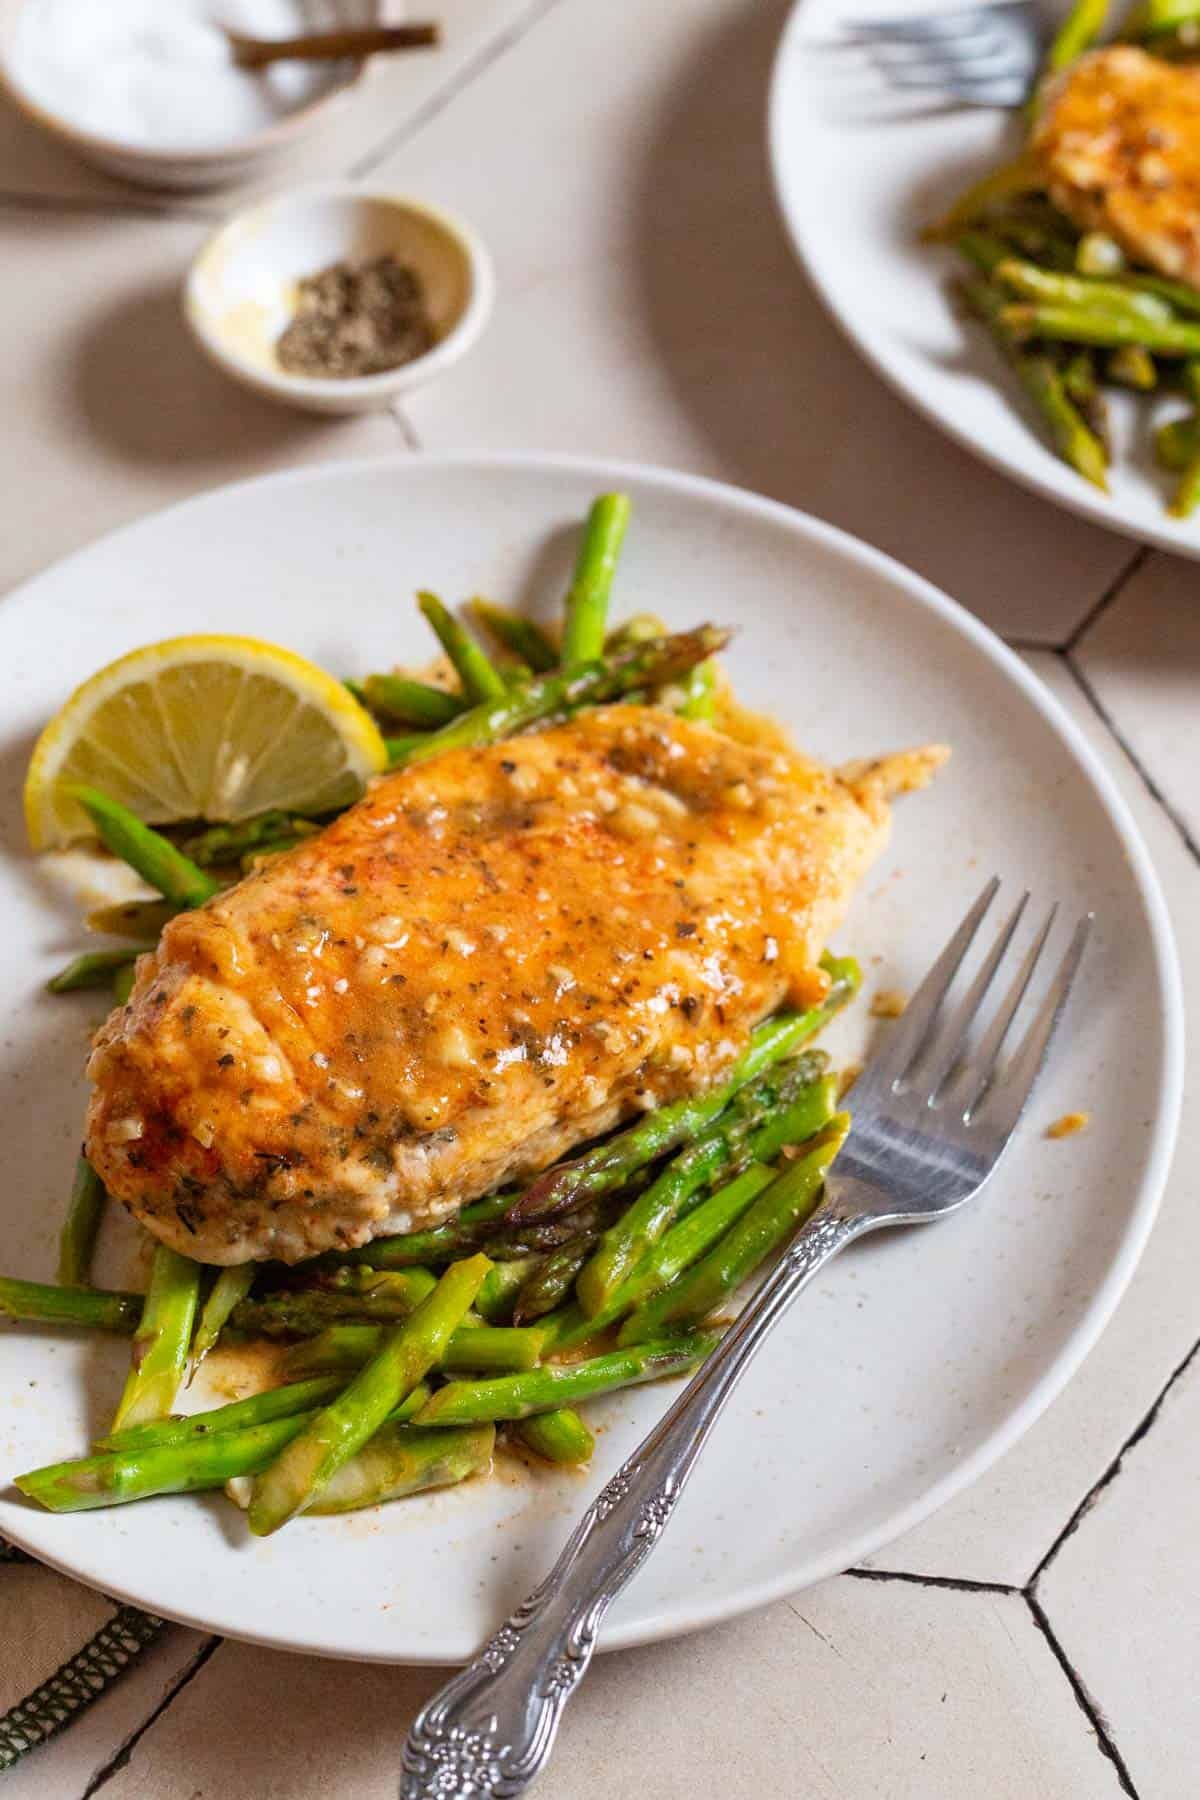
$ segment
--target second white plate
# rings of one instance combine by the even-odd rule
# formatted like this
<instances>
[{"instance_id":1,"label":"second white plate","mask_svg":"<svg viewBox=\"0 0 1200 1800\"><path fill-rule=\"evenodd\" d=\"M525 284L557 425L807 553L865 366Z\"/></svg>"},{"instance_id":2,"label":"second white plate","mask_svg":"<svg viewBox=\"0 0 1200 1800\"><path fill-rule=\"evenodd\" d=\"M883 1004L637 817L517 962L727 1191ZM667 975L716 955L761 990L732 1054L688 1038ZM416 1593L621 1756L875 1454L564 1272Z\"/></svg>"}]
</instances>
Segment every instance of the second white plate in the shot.
<instances>
[{"instance_id":1,"label":"second white plate","mask_svg":"<svg viewBox=\"0 0 1200 1800\"><path fill-rule=\"evenodd\" d=\"M976 178L1014 153L1021 140L1020 122L1011 114L936 104L936 100L889 91L864 48L847 43L844 24L858 16L931 10L939 0L806 0L791 13L777 52L769 103L769 152L777 198L795 249L831 314L876 371L922 414L965 447L1023 485L1097 523L1195 559L1200 556L1200 517L1177 521L1164 512L1171 482L1152 459L1152 424L1185 409L1179 400L1154 401L1114 392L1111 406L1114 446L1108 495L1092 487L1058 458L981 326L956 316L947 286L958 259L921 243L919 232Z\"/></svg>"},{"instance_id":2,"label":"second white plate","mask_svg":"<svg viewBox=\"0 0 1200 1800\"><path fill-rule=\"evenodd\" d=\"M980 1472L1033 1421L1078 1364L1114 1305L1149 1229L1175 1130L1180 1080L1180 1007L1171 938L1154 878L1126 810L1070 723L1014 656L959 608L879 554L787 508L691 477L566 457L419 458L326 467L223 490L121 531L52 569L0 607L0 665L5 671L0 808L0 988L9 1006L0 1063L0 1236L6 1273L48 1279L83 1113L86 1035L105 1010L102 996L50 997L41 983L81 939L77 908L62 906L25 848L17 795L31 737L74 684L120 652L175 631L246 631L287 644L343 675L425 658L429 646L411 594L427 584L454 600L479 591L550 614L561 602L579 522L596 492L626 487L635 507L615 602L621 613L651 606L677 628L709 617L739 627L728 664L742 697L787 721L805 748L833 760L941 737L955 752L933 789L898 806L893 847L865 884L841 941L863 957L868 988L911 988L991 871L1074 914L1094 907L1098 927L1038 1104L984 1199L939 1226L874 1240L840 1258L788 1316L737 1392L656 1555L611 1613L607 1647L649 1641L723 1618L844 1568L920 1518ZM260 1542L221 1496L166 1499L58 1518L0 1492L0 1533L84 1581L162 1614L289 1648L377 1660L462 1662L544 1572L584 1504L660 1414L674 1389L648 1386L588 1409L601 1428L595 1465L584 1475L516 1473L342 1519L303 1519ZM7 1326L0 1331L0 1477L81 1452L116 1404L129 1351L124 1343ZM1080 1106L1094 1114L1089 1133L1048 1144L1046 1122ZM869 1021L865 1002L842 1025L840 1051L860 1055Z\"/></svg>"}]
</instances>

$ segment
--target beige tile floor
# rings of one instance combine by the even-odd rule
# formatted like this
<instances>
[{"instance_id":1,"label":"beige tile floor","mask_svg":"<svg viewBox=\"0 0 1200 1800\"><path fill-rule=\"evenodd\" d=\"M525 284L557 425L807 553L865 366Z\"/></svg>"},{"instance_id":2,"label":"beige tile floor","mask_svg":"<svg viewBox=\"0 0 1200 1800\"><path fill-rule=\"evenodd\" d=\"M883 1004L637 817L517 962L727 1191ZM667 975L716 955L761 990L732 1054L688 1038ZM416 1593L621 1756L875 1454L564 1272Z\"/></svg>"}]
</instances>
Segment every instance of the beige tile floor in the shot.
<instances>
[{"instance_id":1,"label":"beige tile floor","mask_svg":"<svg viewBox=\"0 0 1200 1800\"><path fill-rule=\"evenodd\" d=\"M691 0L633 10L602 0L442 0L447 53L388 71L288 174L357 172L464 210L490 239L501 293L487 347L398 416L331 426L274 411L225 385L193 352L177 320L177 282L219 199L167 203L93 176L0 107L0 254L5 272L0 414L6 527L0 534L0 589L103 530L187 492L301 459L479 445L586 449L676 463L757 488L838 521L928 573L1027 653L1097 746L1137 814L1175 919L1189 998L1200 989L1196 680L1200 658L1196 565L1145 553L1015 490L910 416L841 343L789 259L769 200L761 146L763 84L783 0ZM1105 1338L1048 1416L977 1486L861 1571L687 1642L601 1660L570 1716L546 1796L838 1795L857 1800L1090 1800L1192 1796L1200 1747L1194 1692L1200 1640L1198 1365L1185 1366L1200 1337L1200 1137L1189 1115L1155 1238ZM18 1800L218 1800L370 1799L395 1793L397 1752L409 1716L438 1679L432 1671L363 1669L283 1657L170 1627L125 1678L64 1735L4 1778ZM0 1710L26 1691L108 1615L108 1605L45 1569L1 1564Z\"/></svg>"}]
</instances>

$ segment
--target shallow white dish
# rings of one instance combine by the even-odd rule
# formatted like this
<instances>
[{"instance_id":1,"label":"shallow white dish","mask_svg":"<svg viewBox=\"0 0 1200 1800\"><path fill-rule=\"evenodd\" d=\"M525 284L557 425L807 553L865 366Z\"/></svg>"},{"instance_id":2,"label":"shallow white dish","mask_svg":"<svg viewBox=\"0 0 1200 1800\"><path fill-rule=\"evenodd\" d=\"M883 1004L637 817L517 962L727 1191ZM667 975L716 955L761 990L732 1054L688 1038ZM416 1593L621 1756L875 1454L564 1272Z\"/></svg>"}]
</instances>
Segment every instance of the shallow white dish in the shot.
<instances>
[{"instance_id":1,"label":"shallow white dish","mask_svg":"<svg viewBox=\"0 0 1200 1800\"><path fill-rule=\"evenodd\" d=\"M91 165L140 185L182 191L213 189L263 174L302 137L323 126L364 77L369 64L348 60L311 67L300 79L293 63L283 78L295 87L301 78L303 99L252 130L227 139L214 133L212 142L144 142L129 131L103 130L79 122L67 94L40 72L36 55L37 0L0 0L0 91L29 118ZM267 19L259 12L217 4L192 7L199 16L267 37L396 20L388 0L291 0L290 15L273 10ZM103 66L95 77L99 84L112 75ZM59 32L63 24L55 17L51 27Z\"/></svg>"},{"instance_id":2,"label":"shallow white dish","mask_svg":"<svg viewBox=\"0 0 1200 1800\"><path fill-rule=\"evenodd\" d=\"M918 233L974 180L1016 151L1022 135L1015 115L934 104L888 90L863 49L846 44L843 24L865 13L925 11L948 0L888 0L863 7L859 0L805 0L789 16L776 57L769 100L769 154L777 198L795 249L831 315L877 372L937 427L1021 484L1100 524L1190 557L1200 557L1200 519L1175 520L1164 512L1172 481L1153 463L1152 426L1185 407L1114 392L1111 409L1115 443L1107 496L1058 459L982 327L956 316L946 284L959 259L920 243Z\"/></svg>"},{"instance_id":3,"label":"shallow white dish","mask_svg":"<svg viewBox=\"0 0 1200 1800\"><path fill-rule=\"evenodd\" d=\"M189 270L184 289L184 314L200 346L229 376L260 393L307 411L353 414L377 410L441 374L471 349L491 316L495 285L490 257L477 233L462 221L403 196L367 191L345 182L288 188L235 215L205 242ZM338 261L361 262L390 252L419 275L438 340L427 353L394 369L358 378L309 378L287 372L278 362L274 345L292 316L299 281Z\"/></svg>"},{"instance_id":4,"label":"shallow white dish","mask_svg":"<svg viewBox=\"0 0 1200 1800\"><path fill-rule=\"evenodd\" d=\"M326 467L226 489L116 533L29 583L0 608L0 660L5 668L3 863L0 867L0 988L10 999L0 1094L0 1138L8 1151L0 1214L6 1272L47 1278L81 1124L85 1035L104 1009L98 997L49 998L39 984L79 941L76 908L55 904L43 870L26 855L16 796L32 736L71 685L116 654L168 631L239 630L274 638L347 675L427 653L424 630L407 595L426 582L452 598L480 591L552 614L565 585L578 523L594 493L621 485L635 504L615 605L624 612L651 604L677 627L711 616L739 626L729 665L742 697L793 723L804 745L832 759L943 736L956 753L933 790L899 807L894 847L866 882L841 941L862 953L868 986L910 987L990 871L1098 916L1096 933L1049 1076L993 1188L960 1217L851 1250L794 1309L735 1397L657 1554L612 1613L603 1640L610 1649L697 1628L842 1569L904 1530L979 1474L1035 1419L1085 1355L1127 1282L1152 1221L1174 1135L1180 1095L1181 1013L1173 944L1157 885L1125 806L1069 721L1013 655L964 611L875 551L782 506L688 476L564 457L419 457ZM130 1508L53 1518L0 1491L0 1533L84 1581L171 1617L289 1648L383 1661L462 1661L545 1569L583 1505L663 1409L672 1388L616 1395L589 1412L602 1426L595 1466L585 1474L514 1474L342 1520L303 1520L258 1543L223 1498L165 1498ZM126 1345L20 1328L0 1330L0 1477L80 1451L120 1393ZM1081 1106L1094 1114L1089 1132L1052 1144L1041 1135L1047 1121ZM839 1032L844 1055L861 1051L868 1022L864 1004Z\"/></svg>"}]
</instances>

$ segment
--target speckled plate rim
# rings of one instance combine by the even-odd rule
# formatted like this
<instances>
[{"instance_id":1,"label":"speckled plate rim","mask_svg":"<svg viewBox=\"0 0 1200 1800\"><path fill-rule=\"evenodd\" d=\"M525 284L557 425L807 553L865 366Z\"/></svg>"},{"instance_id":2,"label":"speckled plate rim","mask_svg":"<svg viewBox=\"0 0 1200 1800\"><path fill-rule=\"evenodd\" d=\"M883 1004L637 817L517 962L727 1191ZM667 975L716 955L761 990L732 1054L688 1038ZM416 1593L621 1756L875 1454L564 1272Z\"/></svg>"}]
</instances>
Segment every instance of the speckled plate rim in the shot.
<instances>
[{"instance_id":1,"label":"speckled plate rim","mask_svg":"<svg viewBox=\"0 0 1200 1800\"><path fill-rule=\"evenodd\" d=\"M1051 693L988 628L930 583L848 533L781 503L702 477L642 464L560 453L462 452L423 455L391 466L402 480L404 468L566 472L586 477L597 491L627 484L700 498L744 521L762 520L891 584L904 599L932 613L947 630L966 641L1036 709L1065 747L1099 802L1118 840L1145 909L1156 976L1161 1028L1161 1082L1142 1175L1111 1263L1059 1352L978 1447L927 1487L916 1502L889 1513L876 1527L846 1539L833 1551L737 1589L729 1598L679 1598L677 1605L604 1630L600 1648L611 1651L665 1640L739 1616L845 1570L911 1529L980 1477L1031 1427L1065 1386L1096 1342L1135 1270L1156 1216L1177 1135L1183 1090L1184 1019L1181 978L1172 927L1159 882L1130 810L1085 737ZM0 1499L0 1529L7 1538L53 1568L117 1598L191 1626L281 1650L394 1663L459 1664L471 1651L382 1654L323 1644L319 1635L248 1630L240 1614L219 1598L202 1614L162 1608L157 1597L132 1578L114 1582L111 1569L66 1553L54 1530L62 1521ZM135 552L139 533L179 513L256 489L347 483L380 467L382 459L362 459L255 478L191 498L100 538L106 546L123 541ZM39 575L0 601L5 613L39 603ZM85 566L94 543L51 566L55 575Z\"/></svg>"}]
</instances>

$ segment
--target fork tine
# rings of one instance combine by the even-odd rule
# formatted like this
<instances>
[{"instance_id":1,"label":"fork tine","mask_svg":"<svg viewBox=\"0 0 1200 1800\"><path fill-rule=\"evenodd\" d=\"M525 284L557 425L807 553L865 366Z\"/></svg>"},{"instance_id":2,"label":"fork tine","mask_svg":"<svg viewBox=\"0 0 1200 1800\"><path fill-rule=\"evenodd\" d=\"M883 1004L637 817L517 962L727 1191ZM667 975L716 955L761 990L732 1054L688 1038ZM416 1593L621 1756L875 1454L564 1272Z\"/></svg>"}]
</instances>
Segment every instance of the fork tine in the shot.
<instances>
[{"instance_id":1,"label":"fork tine","mask_svg":"<svg viewBox=\"0 0 1200 1800\"><path fill-rule=\"evenodd\" d=\"M847 22L845 29L853 35L884 41L922 43L951 41L975 34L986 27L987 22L977 8L952 13L891 19L855 19Z\"/></svg>"},{"instance_id":2,"label":"fork tine","mask_svg":"<svg viewBox=\"0 0 1200 1800\"><path fill-rule=\"evenodd\" d=\"M982 1103L994 1075L1000 1053L1042 953L1057 915L1057 902L1051 906L1034 942L1028 951L975 1054L962 1069L955 1085L966 1092L961 1094L963 1115L970 1118Z\"/></svg>"},{"instance_id":3,"label":"fork tine","mask_svg":"<svg viewBox=\"0 0 1200 1800\"><path fill-rule=\"evenodd\" d=\"M1088 914L1078 921L1070 943L1052 979L1045 997L1008 1066L996 1081L987 1073L981 1099L972 1108L971 1121L974 1125L986 1111L985 1129L1006 1139L1018 1122L1043 1064L1064 1009L1091 931L1094 915Z\"/></svg>"},{"instance_id":4,"label":"fork tine","mask_svg":"<svg viewBox=\"0 0 1200 1800\"><path fill-rule=\"evenodd\" d=\"M1007 921L1001 928L996 940L949 1024L938 1036L939 1053L935 1056L929 1078L929 1100L933 1105L965 1056L968 1033L1006 955L1030 898L1030 891L1026 889Z\"/></svg>"},{"instance_id":5,"label":"fork tine","mask_svg":"<svg viewBox=\"0 0 1200 1800\"><path fill-rule=\"evenodd\" d=\"M928 973L880 1052L872 1056L856 1087L895 1087L924 1048L946 994L1000 886L999 879L993 876Z\"/></svg>"}]
</instances>

